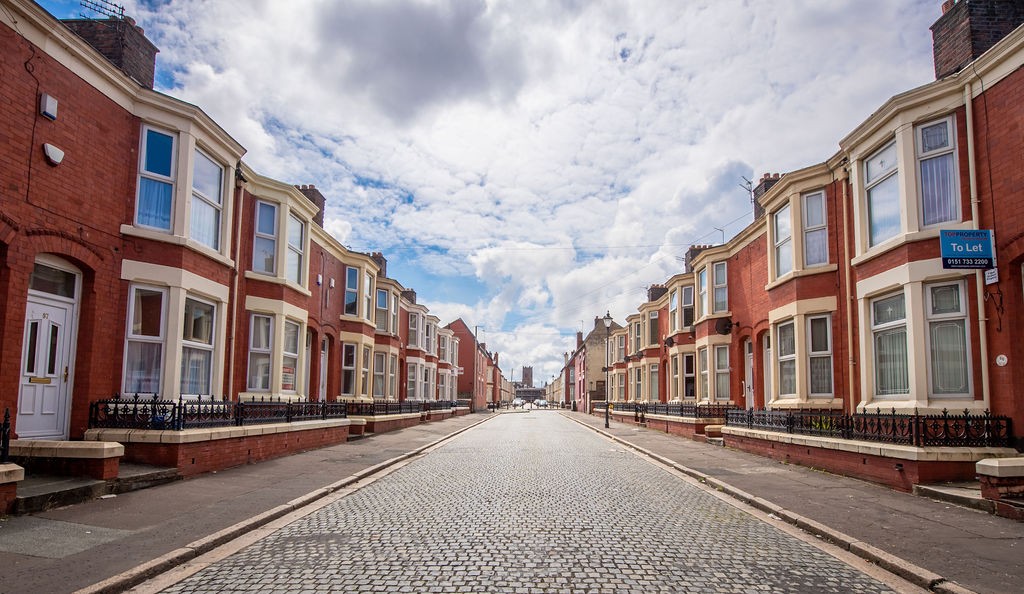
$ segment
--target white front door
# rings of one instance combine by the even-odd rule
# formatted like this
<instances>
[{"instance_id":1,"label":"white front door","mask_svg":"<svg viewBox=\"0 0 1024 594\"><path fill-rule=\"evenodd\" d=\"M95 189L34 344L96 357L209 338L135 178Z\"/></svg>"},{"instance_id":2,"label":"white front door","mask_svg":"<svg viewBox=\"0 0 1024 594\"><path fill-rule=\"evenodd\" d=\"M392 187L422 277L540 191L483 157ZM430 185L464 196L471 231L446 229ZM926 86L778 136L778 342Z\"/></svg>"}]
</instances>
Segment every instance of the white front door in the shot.
<instances>
[{"instance_id":1,"label":"white front door","mask_svg":"<svg viewBox=\"0 0 1024 594\"><path fill-rule=\"evenodd\" d=\"M16 428L19 437L27 439L66 439L68 435L67 423L70 403L70 371L73 366L72 338L74 305L31 294L28 300L24 337Z\"/></svg>"}]
</instances>

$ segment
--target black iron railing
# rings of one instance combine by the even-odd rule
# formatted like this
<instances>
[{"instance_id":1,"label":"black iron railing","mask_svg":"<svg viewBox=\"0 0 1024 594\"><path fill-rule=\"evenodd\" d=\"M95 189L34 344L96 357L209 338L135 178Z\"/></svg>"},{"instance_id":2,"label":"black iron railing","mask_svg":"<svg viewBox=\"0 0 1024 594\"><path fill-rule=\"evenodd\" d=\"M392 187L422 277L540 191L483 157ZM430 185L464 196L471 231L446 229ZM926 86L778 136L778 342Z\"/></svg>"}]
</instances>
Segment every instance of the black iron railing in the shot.
<instances>
[{"instance_id":1,"label":"black iron railing","mask_svg":"<svg viewBox=\"0 0 1024 594\"><path fill-rule=\"evenodd\" d=\"M456 402L448 401L429 401L424 403L424 409L431 411L437 411L450 410L458 405Z\"/></svg>"},{"instance_id":2,"label":"black iron railing","mask_svg":"<svg viewBox=\"0 0 1024 594\"><path fill-rule=\"evenodd\" d=\"M0 425L0 463L5 463L9 461L10 445L10 435L11 431L10 412L9 408L5 408L5 410L2 425Z\"/></svg>"},{"instance_id":3,"label":"black iron railing","mask_svg":"<svg viewBox=\"0 0 1024 594\"><path fill-rule=\"evenodd\" d=\"M273 423L342 418L348 417L346 403L332 402L293 402L271 399L240 402L198 398L194 399L161 400L158 395L125 397L117 395L111 399L95 401L90 404L89 428L109 428L175 430L231 426L241 426Z\"/></svg>"},{"instance_id":4,"label":"black iron railing","mask_svg":"<svg viewBox=\"0 0 1024 594\"><path fill-rule=\"evenodd\" d=\"M457 400L457 407L462 408L469 408L471 405L471 400L467 399L461 399Z\"/></svg>"},{"instance_id":5,"label":"black iron railing","mask_svg":"<svg viewBox=\"0 0 1024 594\"><path fill-rule=\"evenodd\" d=\"M627 414L632 413L637 421L644 421L647 415L657 415L706 419L724 419L729 411L741 410L735 404L729 403L700 404L696 403L665 403L611 402L612 411L623 412ZM604 411L606 406L605 401L597 401L592 404L595 411Z\"/></svg>"},{"instance_id":6,"label":"black iron railing","mask_svg":"<svg viewBox=\"0 0 1024 594\"><path fill-rule=\"evenodd\" d=\"M383 401L371 402L348 403L348 412L350 416L383 416L388 415L422 413L425 410L424 405L426 403L419 401L405 401L401 402Z\"/></svg>"},{"instance_id":7,"label":"black iron railing","mask_svg":"<svg viewBox=\"0 0 1024 594\"><path fill-rule=\"evenodd\" d=\"M728 411L726 425L777 432L925 447L1010 447L1013 442L1011 418L1004 416L994 416L987 410L982 413L971 414L969 409L958 415L945 410L941 414L925 415L881 411L847 414L840 411L814 410L749 410Z\"/></svg>"}]
</instances>

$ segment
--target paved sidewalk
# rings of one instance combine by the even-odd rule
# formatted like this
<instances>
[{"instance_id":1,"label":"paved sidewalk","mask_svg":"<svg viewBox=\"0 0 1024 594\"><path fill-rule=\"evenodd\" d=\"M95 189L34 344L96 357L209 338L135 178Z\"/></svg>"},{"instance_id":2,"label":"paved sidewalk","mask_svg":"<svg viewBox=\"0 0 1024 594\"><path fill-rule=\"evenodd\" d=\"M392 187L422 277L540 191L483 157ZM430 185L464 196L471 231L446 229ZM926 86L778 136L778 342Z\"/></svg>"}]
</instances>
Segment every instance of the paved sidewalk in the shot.
<instances>
[{"instance_id":1,"label":"paved sidewalk","mask_svg":"<svg viewBox=\"0 0 1024 594\"><path fill-rule=\"evenodd\" d=\"M448 435L491 418L493 414L483 413L457 417L259 463L206 474L169 484L27 516L10 517L0 521L0 593L20 594L74 592L160 557L210 535L296 500L372 467L417 450Z\"/></svg>"},{"instance_id":2,"label":"paved sidewalk","mask_svg":"<svg viewBox=\"0 0 1024 594\"><path fill-rule=\"evenodd\" d=\"M811 532L826 533L831 529L849 537L858 553L865 557L893 555L897 571L904 560L955 583L941 583L937 590L957 591L956 584L980 593L1010 593L1024 591L1024 522L1018 522L959 506L896 491L878 485L776 461L739 451L699 442L613 421L609 429L604 429L604 418L577 413L562 413L581 423L689 469L691 475L708 477L709 484L720 480L722 490L741 490L740 498L756 497L782 508L776 514L791 521L800 515Z\"/></svg>"}]
</instances>

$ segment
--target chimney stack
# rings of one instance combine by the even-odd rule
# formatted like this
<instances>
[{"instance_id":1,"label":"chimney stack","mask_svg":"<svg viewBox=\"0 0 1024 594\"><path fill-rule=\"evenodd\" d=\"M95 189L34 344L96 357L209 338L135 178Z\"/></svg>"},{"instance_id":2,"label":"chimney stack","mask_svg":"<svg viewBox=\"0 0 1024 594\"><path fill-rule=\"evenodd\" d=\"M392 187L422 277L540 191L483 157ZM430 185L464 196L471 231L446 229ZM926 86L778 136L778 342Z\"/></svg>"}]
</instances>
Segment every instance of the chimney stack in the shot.
<instances>
[{"instance_id":1,"label":"chimney stack","mask_svg":"<svg viewBox=\"0 0 1024 594\"><path fill-rule=\"evenodd\" d=\"M381 252L372 252L369 257L378 265L379 271L378 277L387 277L387 261Z\"/></svg>"},{"instance_id":2,"label":"chimney stack","mask_svg":"<svg viewBox=\"0 0 1024 594\"><path fill-rule=\"evenodd\" d=\"M576 344L578 350L583 344L583 335L582 331L577 331L576 340Z\"/></svg>"},{"instance_id":3,"label":"chimney stack","mask_svg":"<svg viewBox=\"0 0 1024 594\"><path fill-rule=\"evenodd\" d=\"M409 289L402 291L401 296L405 299L411 303L416 305L416 294L415 290Z\"/></svg>"},{"instance_id":4,"label":"chimney stack","mask_svg":"<svg viewBox=\"0 0 1024 594\"><path fill-rule=\"evenodd\" d=\"M713 246L703 244L698 245L691 245L686 253L684 261L684 271L688 273L693 271L692 262L701 252Z\"/></svg>"},{"instance_id":5,"label":"chimney stack","mask_svg":"<svg viewBox=\"0 0 1024 594\"><path fill-rule=\"evenodd\" d=\"M947 0L942 5L942 16L932 25L934 66L936 79L940 79L955 73L980 56L1012 31L1024 21L1024 4L1019 0Z\"/></svg>"},{"instance_id":6,"label":"chimney stack","mask_svg":"<svg viewBox=\"0 0 1024 594\"><path fill-rule=\"evenodd\" d=\"M663 296L668 290L666 286L658 284L653 284L648 287L648 301L655 301Z\"/></svg>"},{"instance_id":7,"label":"chimney stack","mask_svg":"<svg viewBox=\"0 0 1024 594\"><path fill-rule=\"evenodd\" d=\"M313 184L307 185L297 185L296 188L313 203L317 206L318 211L314 218L314 222L322 228L324 224L324 214L326 203L326 198Z\"/></svg>"},{"instance_id":8,"label":"chimney stack","mask_svg":"<svg viewBox=\"0 0 1024 594\"><path fill-rule=\"evenodd\" d=\"M753 190L754 212L754 220L760 219L765 213L764 209L760 203L760 198L774 185L781 179L780 173L765 173Z\"/></svg>"},{"instance_id":9,"label":"chimney stack","mask_svg":"<svg viewBox=\"0 0 1024 594\"><path fill-rule=\"evenodd\" d=\"M60 21L90 45L116 67L143 87L150 89L154 88L156 54L160 51L145 36L142 28L137 26L134 20L129 17L122 19L111 17L105 20L87 19L69 19Z\"/></svg>"}]
</instances>

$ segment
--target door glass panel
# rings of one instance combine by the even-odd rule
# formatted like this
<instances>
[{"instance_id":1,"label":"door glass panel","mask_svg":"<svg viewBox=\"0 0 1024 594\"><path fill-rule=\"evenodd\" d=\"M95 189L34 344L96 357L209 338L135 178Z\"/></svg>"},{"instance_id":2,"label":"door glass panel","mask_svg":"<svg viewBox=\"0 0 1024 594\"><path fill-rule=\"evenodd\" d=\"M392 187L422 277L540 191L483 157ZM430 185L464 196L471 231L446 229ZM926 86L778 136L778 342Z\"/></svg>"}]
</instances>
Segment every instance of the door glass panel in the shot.
<instances>
[{"instance_id":1,"label":"door glass panel","mask_svg":"<svg viewBox=\"0 0 1024 594\"><path fill-rule=\"evenodd\" d=\"M30 289L55 295L68 298L75 298L76 276L72 273L47 266L42 264L36 263L30 278Z\"/></svg>"},{"instance_id":2,"label":"door glass panel","mask_svg":"<svg viewBox=\"0 0 1024 594\"><path fill-rule=\"evenodd\" d=\"M27 340L27 348L25 366L25 374L34 374L36 370L36 350L38 338L39 326L39 321L32 320L29 324Z\"/></svg>"},{"instance_id":3,"label":"door glass panel","mask_svg":"<svg viewBox=\"0 0 1024 594\"><path fill-rule=\"evenodd\" d=\"M47 369L46 374L52 376L57 374L56 368L58 361L59 327L55 324L50 325L49 347Z\"/></svg>"}]
</instances>

